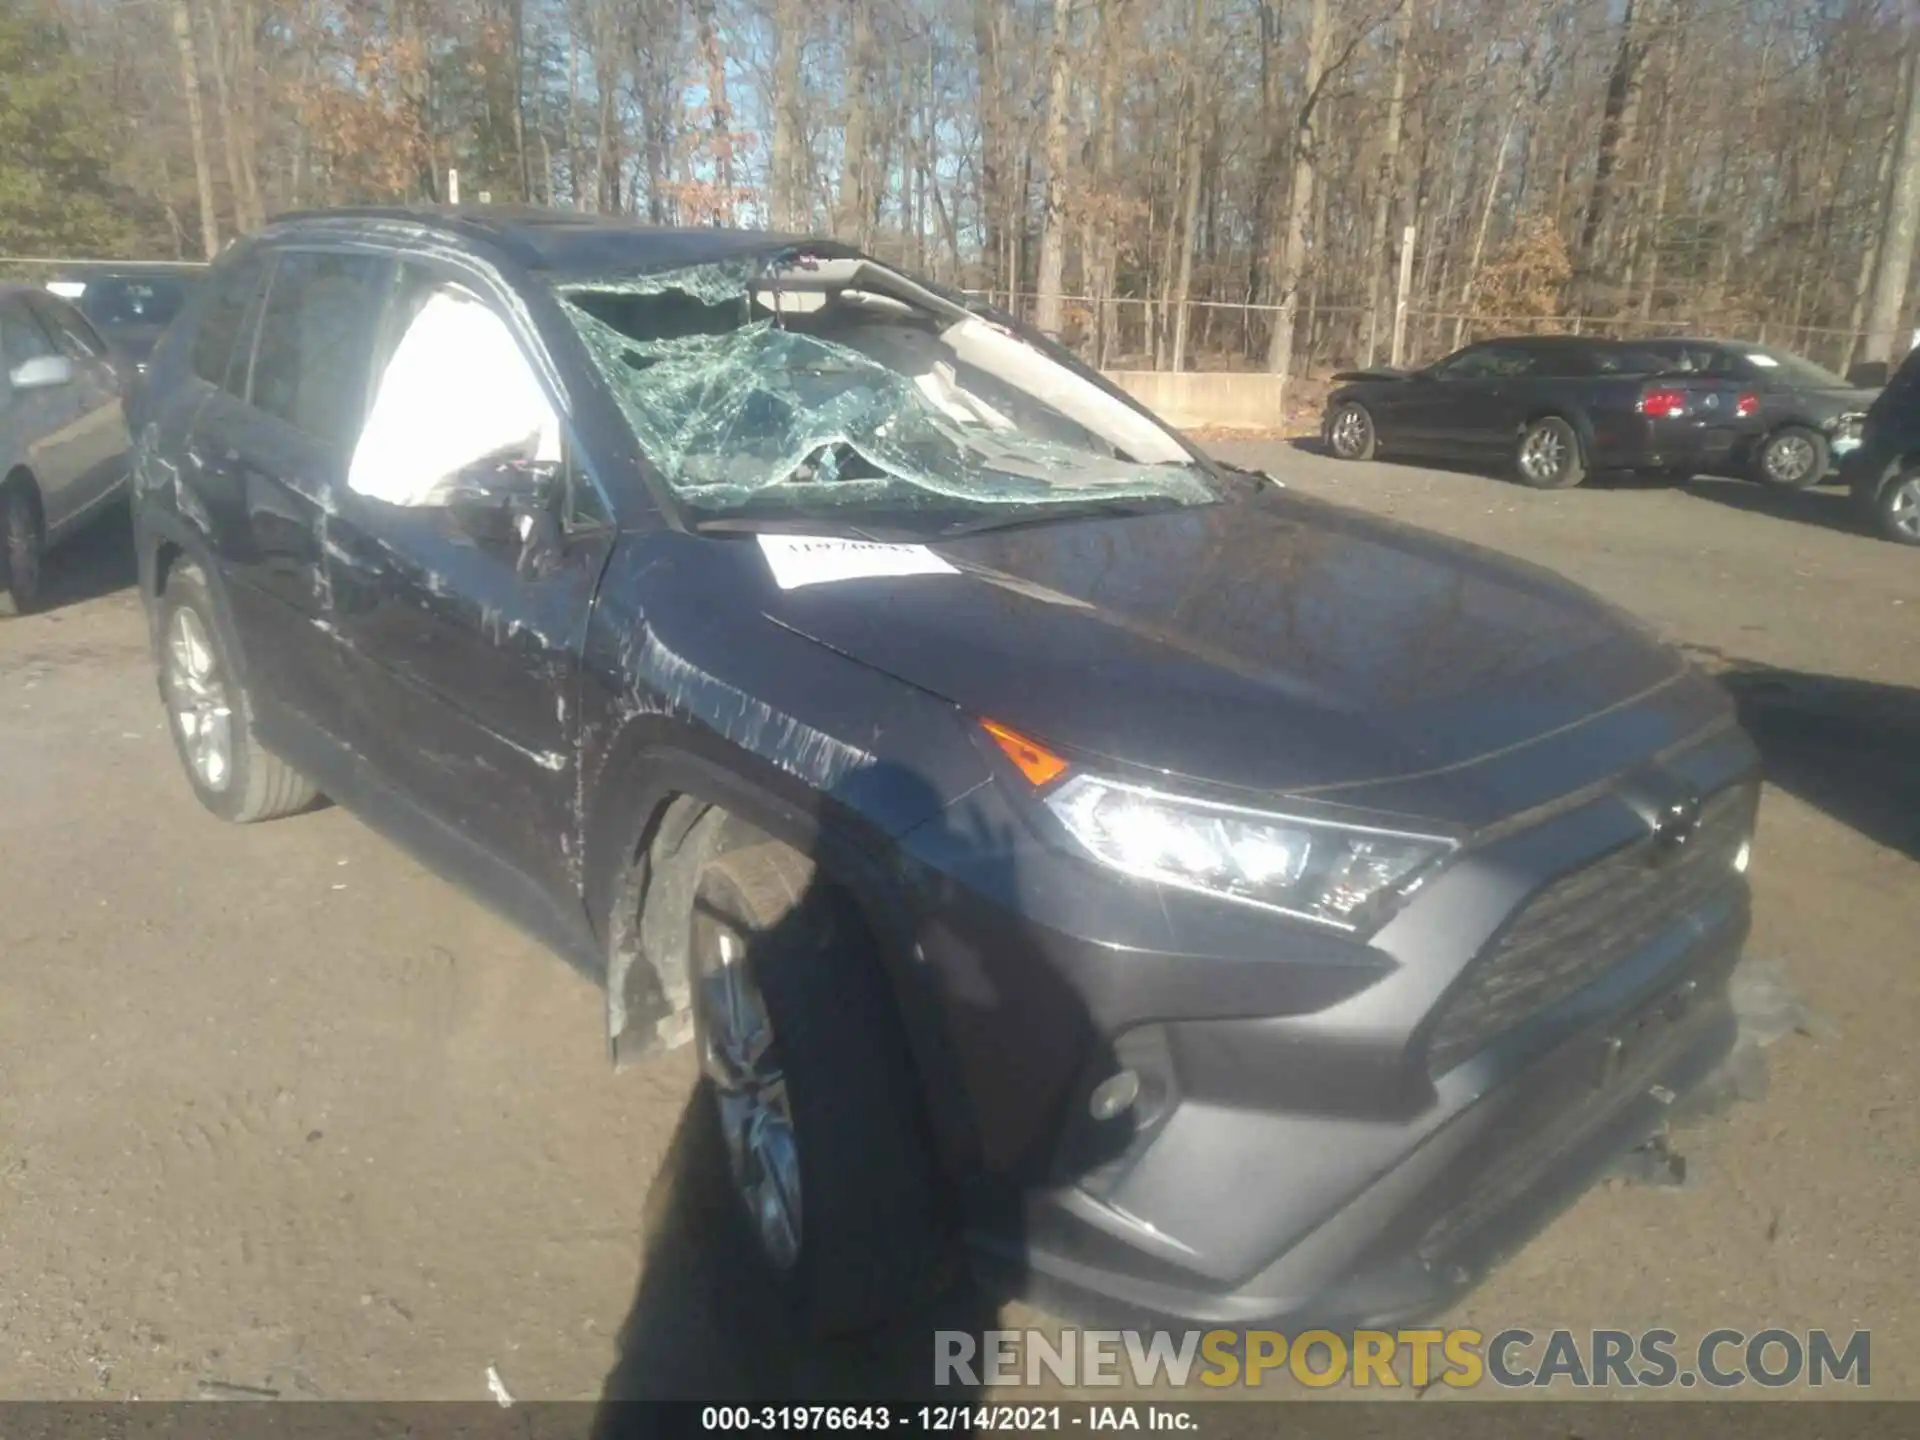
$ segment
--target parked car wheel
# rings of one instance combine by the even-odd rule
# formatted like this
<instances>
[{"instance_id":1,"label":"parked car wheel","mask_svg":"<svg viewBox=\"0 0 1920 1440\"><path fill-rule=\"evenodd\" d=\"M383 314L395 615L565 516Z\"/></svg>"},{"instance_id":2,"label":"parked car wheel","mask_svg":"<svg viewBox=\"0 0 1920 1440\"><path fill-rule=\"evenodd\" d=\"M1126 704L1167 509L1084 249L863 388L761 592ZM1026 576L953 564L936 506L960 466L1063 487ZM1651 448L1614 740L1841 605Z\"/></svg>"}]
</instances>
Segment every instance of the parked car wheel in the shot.
<instances>
[{"instance_id":1,"label":"parked car wheel","mask_svg":"<svg viewBox=\"0 0 1920 1440\"><path fill-rule=\"evenodd\" d=\"M1831 458L1828 440L1817 431L1804 426L1788 425L1776 431L1765 441L1756 458L1756 476L1765 483L1783 488L1806 489L1819 484L1827 474Z\"/></svg>"},{"instance_id":2,"label":"parked car wheel","mask_svg":"<svg viewBox=\"0 0 1920 1440\"><path fill-rule=\"evenodd\" d=\"M290 814L311 804L317 793L312 783L256 741L252 723L253 709L243 681L222 638L206 580L197 567L182 562L169 575L161 604L161 690L175 747L195 795L210 812L235 823L251 823Z\"/></svg>"},{"instance_id":3,"label":"parked car wheel","mask_svg":"<svg viewBox=\"0 0 1920 1440\"><path fill-rule=\"evenodd\" d=\"M43 536L37 495L30 479L20 474L0 488L0 616L18 616L29 612L39 597Z\"/></svg>"},{"instance_id":4,"label":"parked car wheel","mask_svg":"<svg viewBox=\"0 0 1920 1440\"><path fill-rule=\"evenodd\" d=\"M1552 489L1571 488L1580 484L1585 477L1585 466L1581 457L1578 436L1569 422L1558 416L1547 416L1531 421L1522 434L1516 456L1516 467L1523 482L1535 488Z\"/></svg>"},{"instance_id":5,"label":"parked car wheel","mask_svg":"<svg viewBox=\"0 0 1920 1440\"><path fill-rule=\"evenodd\" d=\"M1328 445L1334 455L1345 460L1364 461L1374 459L1377 447L1377 437L1373 418L1365 406L1356 402L1348 402L1341 405L1331 417L1328 426Z\"/></svg>"},{"instance_id":6,"label":"parked car wheel","mask_svg":"<svg viewBox=\"0 0 1920 1440\"><path fill-rule=\"evenodd\" d=\"M1874 501L1876 528L1883 537L1905 545L1920 545L1920 465L1905 469L1891 479L1879 492Z\"/></svg>"},{"instance_id":7,"label":"parked car wheel","mask_svg":"<svg viewBox=\"0 0 1920 1440\"><path fill-rule=\"evenodd\" d=\"M784 845L769 842L719 856L702 873L692 919L693 1003L697 1049L738 1198L767 1269L808 1330L821 1334L862 1330L891 1318L930 1294L947 1269L951 1248L933 1177L931 1147L913 1098L918 1092L890 995L866 930L839 892L822 883L812 863Z\"/></svg>"}]
</instances>

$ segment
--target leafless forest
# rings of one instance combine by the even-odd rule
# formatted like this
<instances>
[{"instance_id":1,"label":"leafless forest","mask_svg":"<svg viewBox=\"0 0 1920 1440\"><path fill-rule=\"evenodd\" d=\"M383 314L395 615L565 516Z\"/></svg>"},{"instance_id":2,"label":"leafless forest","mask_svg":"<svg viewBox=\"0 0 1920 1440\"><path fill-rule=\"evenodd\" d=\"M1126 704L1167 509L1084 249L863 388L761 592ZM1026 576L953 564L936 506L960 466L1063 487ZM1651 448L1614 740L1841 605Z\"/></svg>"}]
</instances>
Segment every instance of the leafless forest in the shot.
<instances>
[{"instance_id":1,"label":"leafless forest","mask_svg":"<svg viewBox=\"0 0 1920 1440\"><path fill-rule=\"evenodd\" d=\"M1387 357L1405 246L1410 351L1429 356L1488 329L1579 324L1623 334L1682 326L1773 339L1834 365L1904 351L1920 208L1920 0L54 0L0 0L0 15L52 17L76 103L95 111L82 142L107 147L94 183L110 191L121 229L78 236L0 228L0 253L81 244L135 255L199 257L278 210L354 202L447 199L452 171L462 198L619 211L663 223L747 223L835 234L1015 307L1103 364L1280 369Z\"/></svg>"}]
</instances>

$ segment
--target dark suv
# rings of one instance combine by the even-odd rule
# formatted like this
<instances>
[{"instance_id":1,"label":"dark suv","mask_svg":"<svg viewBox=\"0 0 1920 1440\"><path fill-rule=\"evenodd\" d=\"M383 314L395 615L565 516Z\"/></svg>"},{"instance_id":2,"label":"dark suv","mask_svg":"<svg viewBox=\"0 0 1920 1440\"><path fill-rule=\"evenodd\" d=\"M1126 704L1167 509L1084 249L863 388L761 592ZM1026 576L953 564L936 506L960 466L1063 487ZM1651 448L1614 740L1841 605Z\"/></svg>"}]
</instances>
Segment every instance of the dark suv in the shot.
<instances>
[{"instance_id":1,"label":"dark suv","mask_svg":"<svg viewBox=\"0 0 1920 1440\"><path fill-rule=\"evenodd\" d=\"M1757 757L1720 690L1620 614L1544 571L1310 499L1210 460L1061 349L1002 316L834 243L490 210L290 216L231 250L156 354L139 406L135 526L162 692L190 784L209 810L239 822L296 812L324 790L603 980L615 1059L692 1040L742 1203L743 1232L816 1327L855 1327L891 1313L947 1270L955 1239L1076 1309L1220 1320L1409 1316L1438 1306L1650 1130L1732 1043L1726 981L1746 934Z\"/></svg>"},{"instance_id":2,"label":"dark suv","mask_svg":"<svg viewBox=\"0 0 1920 1440\"><path fill-rule=\"evenodd\" d=\"M1879 535L1906 545L1920 545L1920 347L1907 356L1868 411L1858 449L1848 456L1841 470L1854 499Z\"/></svg>"}]
</instances>

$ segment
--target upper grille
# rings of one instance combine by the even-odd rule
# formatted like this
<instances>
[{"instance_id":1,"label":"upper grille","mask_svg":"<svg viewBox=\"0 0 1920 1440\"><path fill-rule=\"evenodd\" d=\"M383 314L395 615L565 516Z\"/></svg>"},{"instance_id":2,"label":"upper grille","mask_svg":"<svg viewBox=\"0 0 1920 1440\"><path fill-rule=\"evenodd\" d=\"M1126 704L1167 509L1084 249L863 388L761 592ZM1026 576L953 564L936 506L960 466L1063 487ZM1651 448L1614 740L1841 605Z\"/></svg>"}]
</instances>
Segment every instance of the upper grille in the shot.
<instances>
[{"instance_id":1,"label":"upper grille","mask_svg":"<svg viewBox=\"0 0 1920 1440\"><path fill-rule=\"evenodd\" d=\"M1698 831L1678 854L1661 855L1651 834L1549 885L1532 898L1487 951L1470 963L1459 982L1442 1001L1429 1046L1429 1072L1437 1076L1529 1016L1586 987L1733 881L1732 863L1739 847L1750 834L1757 793L1751 785L1721 791L1703 803Z\"/></svg>"}]
</instances>

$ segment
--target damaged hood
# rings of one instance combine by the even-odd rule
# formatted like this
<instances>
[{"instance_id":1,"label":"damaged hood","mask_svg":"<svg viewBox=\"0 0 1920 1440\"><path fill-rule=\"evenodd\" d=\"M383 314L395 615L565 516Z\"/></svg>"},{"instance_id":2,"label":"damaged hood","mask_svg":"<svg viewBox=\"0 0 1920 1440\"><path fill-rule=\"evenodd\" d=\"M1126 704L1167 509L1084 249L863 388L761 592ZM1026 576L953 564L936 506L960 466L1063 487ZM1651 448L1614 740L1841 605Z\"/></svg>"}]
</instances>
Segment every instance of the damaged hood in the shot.
<instances>
[{"instance_id":1,"label":"damaged hood","mask_svg":"<svg viewBox=\"0 0 1920 1440\"><path fill-rule=\"evenodd\" d=\"M959 573L811 585L783 591L768 583L767 613L787 628L922 689L1068 750L1230 787L1298 794L1456 768L1566 731L1664 685L1686 670L1681 659L1595 598L1549 574L1454 542L1277 491L1252 499L1138 517L1036 524L934 545Z\"/></svg>"}]
</instances>

